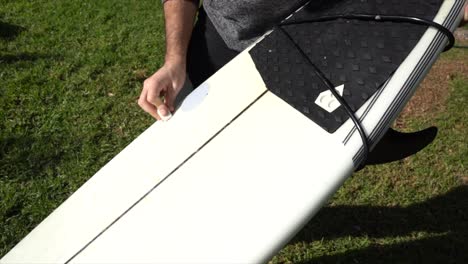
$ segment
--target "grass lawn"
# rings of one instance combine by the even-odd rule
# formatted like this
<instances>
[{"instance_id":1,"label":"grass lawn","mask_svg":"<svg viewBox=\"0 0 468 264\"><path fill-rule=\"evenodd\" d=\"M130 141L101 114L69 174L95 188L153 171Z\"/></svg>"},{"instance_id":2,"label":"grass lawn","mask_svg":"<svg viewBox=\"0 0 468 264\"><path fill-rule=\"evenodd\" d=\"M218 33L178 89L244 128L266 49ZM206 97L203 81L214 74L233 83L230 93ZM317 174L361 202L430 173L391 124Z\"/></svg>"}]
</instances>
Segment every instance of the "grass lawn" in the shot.
<instances>
[{"instance_id":1,"label":"grass lawn","mask_svg":"<svg viewBox=\"0 0 468 264\"><path fill-rule=\"evenodd\" d=\"M161 1L129 0L125 1L111 0L14 1L0 0L0 258L91 176L154 121L137 106L136 101L140 91L142 80L161 65L164 51ZM467 147L468 49L455 48L442 56L414 99L396 124L400 129L411 130L433 125L439 127L439 135L432 145L418 154L403 161L381 166L369 167L351 177L333 198L327 207L323 208L271 262L276 263L468 263L468 198Z\"/></svg>"}]
</instances>

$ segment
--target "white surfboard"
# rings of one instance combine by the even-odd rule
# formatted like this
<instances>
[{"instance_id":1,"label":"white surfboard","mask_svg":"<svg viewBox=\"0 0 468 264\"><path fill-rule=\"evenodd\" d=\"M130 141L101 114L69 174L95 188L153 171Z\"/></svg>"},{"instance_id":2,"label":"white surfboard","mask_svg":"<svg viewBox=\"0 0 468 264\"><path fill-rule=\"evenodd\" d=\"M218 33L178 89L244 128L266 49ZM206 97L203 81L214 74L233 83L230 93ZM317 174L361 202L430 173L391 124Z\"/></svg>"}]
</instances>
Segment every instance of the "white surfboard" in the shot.
<instances>
[{"instance_id":1,"label":"white surfboard","mask_svg":"<svg viewBox=\"0 0 468 264\"><path fill-rule=\"evenodd\" d=\"M362 140L350 119L330 133L267 88L249 51L252 47L239 55L189 95L169 122L156 122L98 172L1 259L1 263L265 263L286 244L311 218L352 173L362 158ZM447 43L447 38L437 29L429 27L395 72L356 112L371 142L375 144L398 114ZM464 0L445 0L433 20L453 31L459 22ZM336 87L341 92L347 89L346 81L343 87ZM320 107L334 107L331 101Z\"/></svg>"}]
</instances>

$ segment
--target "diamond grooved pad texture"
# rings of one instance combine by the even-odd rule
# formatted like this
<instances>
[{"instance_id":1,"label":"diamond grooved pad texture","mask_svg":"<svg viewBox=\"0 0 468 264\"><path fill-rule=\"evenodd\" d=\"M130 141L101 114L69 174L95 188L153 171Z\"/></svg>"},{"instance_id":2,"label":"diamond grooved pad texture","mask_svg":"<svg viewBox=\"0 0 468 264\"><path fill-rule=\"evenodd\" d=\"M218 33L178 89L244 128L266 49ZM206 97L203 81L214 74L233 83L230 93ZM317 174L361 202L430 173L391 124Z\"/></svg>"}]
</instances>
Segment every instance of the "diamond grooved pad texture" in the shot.
<instances>
[{"instance_id":1,"label":"diamond grooved pad texture","mask_svg":"<svg viewBox=\"0 0 468 264\"><path fill-rule=\"evenodd\" d=\"M366 21L346 19L338 19L331 21L286 25L283 28L314 64L332 83L336 87L344 84L343 97L354 112L360 108L390 77L414 47L428 26L407 23ZM249 51L268 89L330 133L336 131L349 117L341 106L330 113L315 103L318 95L328 89L314 72L312 67L282 30L276 29ZM300 21L323 16L356 13L378 15L395 15L414 16L432 20L442 4L442 0L344 0L346 1L331 0L327 1L313 1L291 17L287 21Z\"/></svg>"}]
</instances>

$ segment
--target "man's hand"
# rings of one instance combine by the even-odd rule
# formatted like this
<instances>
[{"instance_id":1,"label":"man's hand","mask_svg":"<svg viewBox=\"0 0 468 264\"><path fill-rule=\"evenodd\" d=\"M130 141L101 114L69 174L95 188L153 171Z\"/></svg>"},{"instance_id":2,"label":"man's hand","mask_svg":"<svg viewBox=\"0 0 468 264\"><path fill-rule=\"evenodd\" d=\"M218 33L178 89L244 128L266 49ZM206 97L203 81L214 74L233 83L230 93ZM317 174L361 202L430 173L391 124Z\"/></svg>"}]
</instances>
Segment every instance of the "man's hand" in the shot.
<instances>
[{"instance_id":1,"label":"man's hand","mask_svg":"<svg viewBox=\"0 0 468 264\"><path fill-rule=\"evenodd\" d=\"M168 65L166 64L151 76L144 81L143 89L140 96L138 103L142 109L158 120L166 120L170 118L171 114L174 110L174 102L177 95L180 91L184 83L186 76L186 72L185 65Z\"/></svg>"},{"instance_id":2,"label":"man's hand","mask_svg":"<svg viewBox=\"0 0 468 264\"><path fill-rule=\"evenodd\" d=\"M198 7L198 0L171 0L169 1L163 1L164 7L166 38L166 49L165 62L164 66L147 79L144 82L143 88L138 103L143 109L155 118L159 120L168 120L174 110L174 102L177 95L180 91L186 79L186 59L188 46L192 31L195 17Z\"/></svg>"}]
</instances>

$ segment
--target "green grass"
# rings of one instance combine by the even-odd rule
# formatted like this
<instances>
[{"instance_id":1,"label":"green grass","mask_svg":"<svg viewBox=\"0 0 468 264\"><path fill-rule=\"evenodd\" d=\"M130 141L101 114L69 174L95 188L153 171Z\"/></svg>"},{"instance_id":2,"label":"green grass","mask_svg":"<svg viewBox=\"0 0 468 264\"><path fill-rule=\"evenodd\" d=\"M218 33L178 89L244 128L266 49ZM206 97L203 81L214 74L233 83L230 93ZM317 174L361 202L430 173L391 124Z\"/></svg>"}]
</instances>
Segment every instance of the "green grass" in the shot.
<instances>
[{"instance_id":1,"label":"green grass","mask_svg":"<svg viewBox=\"0 0 468 264\"><path fill-rule=\"evenodd\" d=\"M136 104L144 75L157 69L162 63L164 48L161 7L159 1L0 1L0 121L0 256L8 250L109 160L154 121L142 112Z\"/></svg>"},{"instance_id":2,"label":"green grass","mask_svg":"<svg viewBox=\"0 0 468 264\"><path fill-rule=\"evenodd\" d=\"M143 78L161 66L164 50L162 16L160 1L77 0L49 1L14 1L0 0L0 257L4 254L101 167L154 121L136 105ZM408 129L416 129L434 124L440 128L439 136L433 144L418 155L397 163L367 168L351 177L323 210L273 259L271 263L468 263L468 222L467 127L468 114L465 106L468 95L468 80L460 73L454 73L455 77L450 84L451 93L445 111L432 120L418 119L408 121ZM457 49L443 56L443 60L468 60L468 49Z\"/></svg>"}]
</instances>

